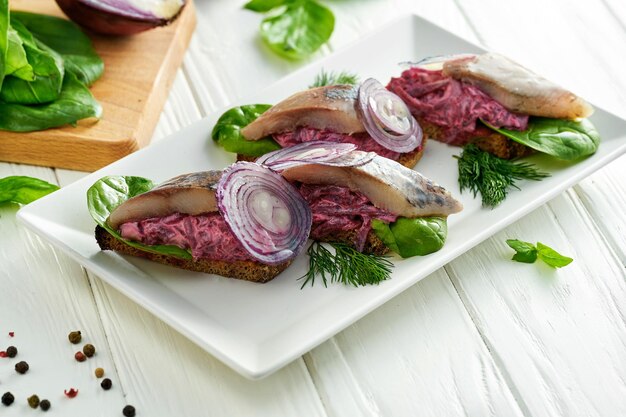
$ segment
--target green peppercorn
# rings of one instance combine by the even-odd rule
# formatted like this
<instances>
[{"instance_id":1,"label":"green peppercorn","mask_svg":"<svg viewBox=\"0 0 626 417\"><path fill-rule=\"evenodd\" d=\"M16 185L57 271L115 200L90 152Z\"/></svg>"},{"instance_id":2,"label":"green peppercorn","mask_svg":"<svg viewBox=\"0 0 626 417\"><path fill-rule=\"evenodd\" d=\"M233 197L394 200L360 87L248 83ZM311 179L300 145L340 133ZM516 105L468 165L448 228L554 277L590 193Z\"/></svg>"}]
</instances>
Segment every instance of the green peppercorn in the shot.
<instances>
[{"instance_id":1,"label":"green peppercorn","mask_svg":"<svg viewBox=\"0 0 626 417\"><path fill-rule=\"evenodd\" d=\"M82 338L82 335L80 331L73 331L69 333L68 337L69 341L73 344L77 344L81 342Z\"/></svg>"},{"instance_id":2,"label":"green peppercorn","mask_svg":"<svg viewBox=\"0 0 626 417\"><path fill-rule=\"evenodd\" d=\"M2 395L1 400L2 404L3 404L6 406L10 406L14 401L14 396L10 392L6 392L6 393Z\"/></svg>"},{"instance_id":3,"label":"green peppercorn","mask_svg":"<svg viewBox=\"0 0 626 417\"><path fill-rule=\"evenodd\" d=\"M28 403L31 408L35 409L39 406L40 402L40 400L38 396L36 395L31 395L27 400Z\"/></svg>"},{"instance_id":4,"label":"green peppercorn","mask_svg":"<svg viewBox=\"0 0 626 417\"><path fill-rule=\"evenodd\" d=\"M10 346L6 349L6 353L9 358L13 358L17 356L18 352L17 348L14 346Z\"/></svg>"},{"instance_id":5,"label":"green peppercorn","mask_svg":"<svg viewBox=\"0 0 626 417\"><path fill-rule=\"evenodd\" d=\"M104 369L102 368L96 368L95 371L95 376L98 378L102 378L104 375Z\"/></svg>"},{"instance_id":6,"label":"green peppercorn","mask_svg":"<svg viewBox=\"0 0 626 417\"><path fill-rule=\"evenodd\" d=\"M39 406L43 411L47 411L50 409L51 405L50 401L46 399L45 399L40 402Z\"/></svg>"},{"instance_id":7,"label":"green peppercorn","mask_svg":"<svg viewBox=\"0 0 626 417\"><path fill-rule=\"evenodd\" d=\"M84 353L79 351L75 353L75 360L79 362L84 362L86 360L86 356L83 354Z\"/></svg>"},{"instance_id":8,"label":"green peppercorn","mask_svg":"<svg viewBox=\"0 0 626 417\"><path fill-rule=\"evenodd\" d=\"M86 344L83 348L83 353L89 358L93 357L95 353L95 347L91 344Z\"/></svg>"},{"instance_id":9,"label":"green peppercorn","mask_svg":"<svg viewBox=\"0 0 626 417\"><path fill-rule=\"evenodd\" d=\"M29 369L29 366L27 362L23 361L19 362L15 365L15 371L21 374L25 374Z\"/></svg>"},{"instance_id":10,"label":"green peppercorn","mask_svg":"<svg viewBox=\"0 0 626 417\"><path fill-rule=\"evenodd\" d=\"M112 382L109 378L105 378L101 383L101 387L105 390L110 390L112 386Z\"/></svg>"},{"instance_id":11,"label":"green peppercorn","mask_svg":"<svg viewBox=\"0 0 626 417\"><path fill-rule=\"evenodd\" d=\"M128 405L124 407L123 411L123 415L126 417L133 417L136 415L136 411L134 407L132 405Z\"/></svg>"}]
</instances>

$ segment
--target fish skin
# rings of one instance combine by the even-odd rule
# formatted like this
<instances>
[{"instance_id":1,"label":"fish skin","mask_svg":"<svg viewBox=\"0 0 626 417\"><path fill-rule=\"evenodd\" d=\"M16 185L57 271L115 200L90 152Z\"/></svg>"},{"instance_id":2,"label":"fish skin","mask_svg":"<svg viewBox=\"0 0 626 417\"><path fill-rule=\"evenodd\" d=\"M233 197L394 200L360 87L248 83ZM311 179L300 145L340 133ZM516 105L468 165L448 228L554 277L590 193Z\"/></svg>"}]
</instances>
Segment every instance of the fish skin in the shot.
<instances>
[{"instance_id":1,"label":"fish skin","mask_svg":"<svg viewBox=\"0 0 626 417\"><path fill-rule=\"evenodd\" d=\"M512 112L543 117L574 120L580 118L587 117L593 113L593 107L584 100L571 92L538 75L506 57L495 53L487 53L480 55L447 61L443 65L443 74L459 80L473 84Z\"/></svg>"},{"instance_id":2,"label":"fish skin","mask_svg":"<svg viewBox=\"0 0 626 417\"><path fill-rule=\"evenodd\" d=\"M339 167L310 164L289 168L283 171L282 175L290 181L298 181L309 184L332 185L343 186L365 194L376 207L386 210L396 215L409 218L431 216L447 216L461 211L463 207L448 191L417 172L401 165L396 162L376 155L371 161L363 165L355 167ZM360 151L352 151L356 153L363 153Z\"/></svg>"},{"instance_id":3,"label":"fish skin","mask_svg":"<svg viewBox=\"0 0 626 417\"><path fill-rule=\"evenodd\" d=\"M137 221L154 217L163 217L177 212L192 215L218 211L215 195L217 184L222 175L222 171L204 171L180 175L164 182L147 192L136 196L121 204L111 213L107 222L113 229L117 230L121 224L131 221Z\"/></svg>"},{"instance_id":4,"label":"fish skin","mask_svg":"<svg viewBox=\"0 0 626 417\"><path fill-rule=\"evenodd\" d=\"M254 121L241 130L242 135L248 140L258 140L276 133L281 133L294 130L298 127L308 127L322 130L327 129L338 133L351 134L366 131L356 114L355 105L358 91L356 87L348 85L335 85L315 88L299 92L273 106Z\"/></svg>"}]
</instances>

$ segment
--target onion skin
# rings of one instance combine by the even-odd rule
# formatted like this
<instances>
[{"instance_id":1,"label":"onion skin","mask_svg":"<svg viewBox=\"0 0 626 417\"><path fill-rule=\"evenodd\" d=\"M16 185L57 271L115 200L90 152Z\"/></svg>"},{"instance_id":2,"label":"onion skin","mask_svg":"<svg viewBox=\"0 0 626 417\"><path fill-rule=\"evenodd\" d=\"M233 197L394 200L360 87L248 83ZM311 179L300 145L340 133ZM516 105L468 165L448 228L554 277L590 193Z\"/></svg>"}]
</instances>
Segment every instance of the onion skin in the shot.
<instances>
[{"instance_id":1,"label":"onion skin","mask_svg":"<svg viewBox=\"0 0 626 417\"><path fill-rule=\"evenodd\" d=\"M151 18L147 17L134 17L110 12L85 3L79 0L55 0L64 13L73 21L87 30L98 34L105 35L124 36L131 35L161 26L165 26L173 22L181 13L186 3L182 5L178 13L169 19L161 18L155 16Z\"/></svg>"}]
</instances>

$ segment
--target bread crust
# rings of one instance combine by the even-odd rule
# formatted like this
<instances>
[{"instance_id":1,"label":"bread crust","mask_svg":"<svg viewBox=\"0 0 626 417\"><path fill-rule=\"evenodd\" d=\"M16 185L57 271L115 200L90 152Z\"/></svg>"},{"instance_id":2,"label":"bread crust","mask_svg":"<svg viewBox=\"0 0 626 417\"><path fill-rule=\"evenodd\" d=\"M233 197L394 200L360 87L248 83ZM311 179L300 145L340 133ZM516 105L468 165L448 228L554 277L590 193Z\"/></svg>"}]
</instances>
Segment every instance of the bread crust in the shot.
<instances>
[{"instance_id":1,"label":"bread crust","mask_svg":"<svg viewBox=\"0 0 626 417\"><path fill-rule=\"evenodd\" d=\"M130 246L114 237L103 228L98 225L95 230L96 241L102 250L112 250L124 254L140 257L163 264L193 271L219 275L254 282L264 283L271 280L283 271L291 264L292 260L276 265L268 265L253 261L235 261L231 262L202 259L183 259L156 253L149 252Z\"/></svg>"},{"instance_id":2,"label":"bread crust","mask_svg":"<svg viewBox=\"0 0 626 417\"><path fill-rule=\"evenodd\" d=\"M388 253L391 251L376 234L372 228L368 233L364 247L361 252L366 254L383 255ZM355 243L357 235L357 230L351 230L347 231L343 231L321 239L316 239L316 241L330 243L338 243L345 244L356 249Z\"/></svg>"}]
</instances>

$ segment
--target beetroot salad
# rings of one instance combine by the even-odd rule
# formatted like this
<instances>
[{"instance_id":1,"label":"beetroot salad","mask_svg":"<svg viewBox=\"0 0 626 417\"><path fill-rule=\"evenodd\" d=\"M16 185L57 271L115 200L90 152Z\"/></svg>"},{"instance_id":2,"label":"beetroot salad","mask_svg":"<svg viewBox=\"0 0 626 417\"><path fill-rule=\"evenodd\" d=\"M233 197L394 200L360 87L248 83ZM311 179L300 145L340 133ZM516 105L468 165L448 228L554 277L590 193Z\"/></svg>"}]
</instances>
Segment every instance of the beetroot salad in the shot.
<instances>
[{"instance_id":1,"label":"beetroot salad","mask_svg":"<svg viewBox=\"0 0 626 417\"><path fill-rule=\"evenodd\" d=\"M491 134L493 131L478 123L479 118L491 125L519 131L526 130L528 123L528 116L512 113L499 103L473 85L443 75L441 70L430 70L414 67L404 71L399 78L392 78L387 88L402 98L416 118L433 124L442 129L438 140L455 145L463 145L473 138Z\"/></svg>"}]
</instances>

